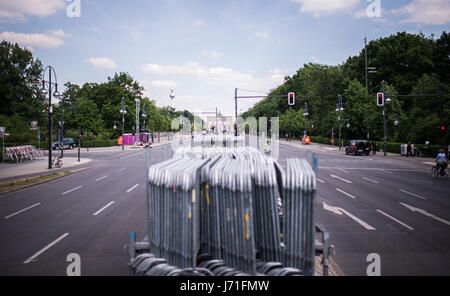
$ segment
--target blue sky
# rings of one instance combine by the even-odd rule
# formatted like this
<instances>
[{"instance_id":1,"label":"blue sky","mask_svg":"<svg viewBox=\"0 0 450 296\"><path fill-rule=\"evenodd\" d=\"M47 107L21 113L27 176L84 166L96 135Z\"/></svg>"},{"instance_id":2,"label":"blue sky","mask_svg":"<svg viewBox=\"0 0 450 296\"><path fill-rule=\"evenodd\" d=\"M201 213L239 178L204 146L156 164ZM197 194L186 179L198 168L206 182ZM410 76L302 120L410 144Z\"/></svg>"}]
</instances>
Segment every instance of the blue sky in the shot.
<instances>
[{"instance_id":1,"label":"blue sky","mask_svg":"<svg viewBox=\"0 0 450 296\"><path fill-rule=\"evenodd\" d=\"M0 39L16 42L30 49L46 65L55 66L60 84L69 81L80 84L87 82L104 82L116 72L128 72L146 88L145 94L160 106L170 105L168 94L171 87L176 93L175 107L180 110L187 109L191 111L213 111L217 106L224 114L232 115L234 111L234 88L268 91L281 84L285 75L293 75L304 63L313 62L334 65L342 63L351 55L356 55L362 48L365 35L369 40L384 37L399 31L422 32L427 35L434 33L439 37L443 30L450 31L450 0L411 0L381 1L380 17L369 17L366 8L377 0L348 0L202 1L198 0L140 1L76 0L75 2L63 0L0 0ZM80 17L69 17L67 7L76 3L80 3ZM254 104L256 100L240 101L239 111L245 111Z\"/></svg>"}]
</instances>

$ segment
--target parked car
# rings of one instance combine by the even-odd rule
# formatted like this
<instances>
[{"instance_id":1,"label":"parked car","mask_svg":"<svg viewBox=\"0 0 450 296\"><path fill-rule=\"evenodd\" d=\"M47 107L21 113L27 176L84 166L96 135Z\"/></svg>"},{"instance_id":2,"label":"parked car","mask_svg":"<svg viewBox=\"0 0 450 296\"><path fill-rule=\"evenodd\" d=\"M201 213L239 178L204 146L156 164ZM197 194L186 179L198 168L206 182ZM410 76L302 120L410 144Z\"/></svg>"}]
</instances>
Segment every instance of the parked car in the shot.
<instances>
[{"instance_id":1,"label":"parked car","mask_svg":"<svg viewBox=\"0 0 450 296\"><path fill-rule=\"evenodd\" d=\"M64 149L66 149L73 150L75 146L75 142L73 138L64 138L62 142L62 145ZM53 150L59 150L60 148L60 143L61 142L57 141L53 143Z\"/></svg>"},{"instance_id":2,"label":"parked car","mask_svg":"<svg viewBox=\"0 0 450 296\"><path fill-rule=\"evenodd\" d=\"M345 151L346 155L352 154L355 155L360 155L364 154L368 156L371 152L371 147L369 141L365 140L352 140L346 148Z\"/></svg>"}]
</instances>

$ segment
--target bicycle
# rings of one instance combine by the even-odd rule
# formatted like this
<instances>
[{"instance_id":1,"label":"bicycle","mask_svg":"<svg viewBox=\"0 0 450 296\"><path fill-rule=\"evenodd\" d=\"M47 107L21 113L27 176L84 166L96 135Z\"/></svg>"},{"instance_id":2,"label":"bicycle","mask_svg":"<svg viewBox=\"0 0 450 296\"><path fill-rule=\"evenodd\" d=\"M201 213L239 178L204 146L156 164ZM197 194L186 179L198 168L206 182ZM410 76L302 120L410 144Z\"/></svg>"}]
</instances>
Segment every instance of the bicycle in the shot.
<instances>
[{"instance_id":1,"label":"bicycle","mask_svg":"<svg viewBox=\"0 0 450 296\"><path fill-rule=\"evenodd\" d=\"M448 178L448 167L446 167L443 171L439 164L438 166L438 164L434 166L433 165L431 174L433 178L437 179L440 177L445 180L449 179Z\"/></svg>"},{"instance_id":2,"label":"bicycle","mask_svg":"<svg viewBox=\"0 0 450 296\"><path fill-rule=\"evenodd\" d=\"M53 165L57 168L61 168L63 165L62 159L59 157L55 157L54 159L53 157L52 164ZM56 160L56 164L55 162Z\"/></svg>"}]
</instances>

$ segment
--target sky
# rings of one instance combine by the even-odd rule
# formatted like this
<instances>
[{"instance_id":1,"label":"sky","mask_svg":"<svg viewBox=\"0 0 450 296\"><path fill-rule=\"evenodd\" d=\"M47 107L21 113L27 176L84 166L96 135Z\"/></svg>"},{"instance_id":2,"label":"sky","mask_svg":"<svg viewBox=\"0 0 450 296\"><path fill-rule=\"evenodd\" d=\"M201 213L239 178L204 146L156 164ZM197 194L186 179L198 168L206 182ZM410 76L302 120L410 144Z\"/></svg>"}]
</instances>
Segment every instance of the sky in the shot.
<instances>
[{"instance_id":1,"label":"sky","mask_svg":"<svg viewBox=\"0 0 450 296\"><path fill-rule=\"evenodd\" d=\"M266 93L282 84L286 75L292 75L307 62L334 65L342 64L350 56L359 54L364 47L364 37L373 40L403 31L414 33L422 32L426 35L435 34L438 38L443 31L450 31L450 0L247 0L213 1L199 0L131 1L85 0L0 0L0 39L18 43L27 48L46 65L51 65L55 68L60 86L69 81L81 85L87 82L101 83L120 72L127 72L145 88L144 94L161 107L170 105L169 92L172 87L176 96L174 105L177 110L188 110L192 112L212 112L216 107L225 115L234 115L234 88L240 88L239 95L256 95ZM241 99L239 103L238 112L245 112L256 103L258 99Z\"/></svg>"}]
</instances>

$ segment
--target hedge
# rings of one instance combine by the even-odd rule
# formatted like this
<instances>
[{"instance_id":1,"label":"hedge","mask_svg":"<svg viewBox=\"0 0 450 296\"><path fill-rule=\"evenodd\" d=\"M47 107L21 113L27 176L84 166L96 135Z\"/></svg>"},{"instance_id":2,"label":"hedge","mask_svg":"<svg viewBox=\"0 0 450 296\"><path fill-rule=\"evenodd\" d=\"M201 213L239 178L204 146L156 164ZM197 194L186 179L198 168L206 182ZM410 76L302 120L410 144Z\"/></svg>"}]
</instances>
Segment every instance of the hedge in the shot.
<instances>
[{"instance_id":1,"label":"hedge","mask_svg":"<svg viewBox=\"0 0 450 296\"><path fill-rule=\"evenodd\" d=\"M119 146L118 145L118 140L116 139L112 140L101 140L89 141L89 143L86 142L88 141L82 141L81 146L81 147L86 148L88 143L90 148L107 147Z\"/></svg>"}]
</instances>

